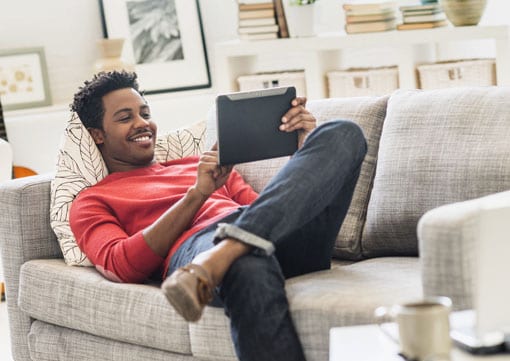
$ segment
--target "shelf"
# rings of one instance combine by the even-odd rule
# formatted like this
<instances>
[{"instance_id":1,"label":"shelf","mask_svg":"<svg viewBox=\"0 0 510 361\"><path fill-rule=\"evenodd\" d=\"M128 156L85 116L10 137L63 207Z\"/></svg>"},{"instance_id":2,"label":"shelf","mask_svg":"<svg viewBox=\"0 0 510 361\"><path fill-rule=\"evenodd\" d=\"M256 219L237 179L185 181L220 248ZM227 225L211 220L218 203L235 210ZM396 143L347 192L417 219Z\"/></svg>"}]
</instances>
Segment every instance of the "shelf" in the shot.
<instances>
[{"instance_id":1,"label":"shelf","mask_svg":"<svg viewBox=\"0 0 510 361\"><path fill-rule=\"evenodd\" d=\"M289 54L297 54L290 65L294 69L299 68L304 69L309 98L322 98L326 96L325 73L337 67L343 50L352 49L390 47L396 52L395 57L398 61L400 84L401 88L416 88L414 45L429 44L435 45L453 42L489 39L495 41L498 85L510 85L510 38L508 26L468 26L466 27L448 27L428 29L355 34L335 33L322 34L316 37L304 38L294 38L252 41L243 41L237 40L220 43L215 47L215 65L217 85L220 92L237 91L236 80L239 75L247 74L257 68L258 58L263 55L272 57L280 60Z\"/></svg>"},{"instance_id":2,"label":"shelf","mask_svg":"<svg viewBox=\"0 0 510 361\"><path fill-rule=\"evenodd\" d=\"M507 40L509 36L508 26L468 26L464 27L444 27L432 29L406 30L355 34L335 33L324 33L315 37L303 38L294 38L248 41L234 40L217 44L216 51L227 52L231 56L241 56L258 54L259 52L268 51L273 52L275 48L279 51L294 50L298 47L302 50L330 50L336 48L361 48L369 46L402 45L409 45L427 43L438 43L454 41L485 39L494 39Z\"/></svg>"}]
</instances>

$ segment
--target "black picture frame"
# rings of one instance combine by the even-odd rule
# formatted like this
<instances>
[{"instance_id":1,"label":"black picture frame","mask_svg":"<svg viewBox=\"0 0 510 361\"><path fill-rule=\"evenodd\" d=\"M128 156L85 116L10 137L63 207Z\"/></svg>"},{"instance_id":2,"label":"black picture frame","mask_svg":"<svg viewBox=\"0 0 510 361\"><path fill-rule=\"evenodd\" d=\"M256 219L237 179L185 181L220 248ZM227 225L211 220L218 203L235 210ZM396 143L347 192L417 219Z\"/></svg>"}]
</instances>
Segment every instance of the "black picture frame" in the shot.
<instances>
[{"instance_id":1,"label":"black picture frame","mask_svg":"<svg viewBox=\"0 0 510 361\"><path fill-rule=\"evenodd\" d=\"M133 64L142 88L146 94L153 94L191 90L211 87L211 78L199 4L199 0L149 0L141 1L117 0L99 0L100 9L104 38L125 38L125 43L122 56L125 61Z\"/></svg>"},{"instance_id":2,"label":"black picture frame","mask_svg":"<svg viewBox=\"0 0 510 361\"><path fill-rule=\"evenodd\" d=\"M3 110L1 101L1 97L0 99L0 138L5 139L3 140L8 141L4 120L3 114Z\"/></svg>"}]
</instances>

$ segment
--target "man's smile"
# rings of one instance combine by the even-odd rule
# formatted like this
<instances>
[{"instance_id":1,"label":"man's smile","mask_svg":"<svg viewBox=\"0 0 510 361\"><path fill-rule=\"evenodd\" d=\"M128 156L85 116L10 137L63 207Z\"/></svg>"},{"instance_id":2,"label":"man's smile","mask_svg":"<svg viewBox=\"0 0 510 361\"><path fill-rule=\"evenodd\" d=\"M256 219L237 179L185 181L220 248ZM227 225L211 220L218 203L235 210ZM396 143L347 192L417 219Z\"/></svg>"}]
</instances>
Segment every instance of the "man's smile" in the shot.
<instances>
[{"instance_id":1,"label":"man's smile","mask_svg":"<svg viewBox=\"0 0 510 361\"><path fill-rule=\"evenodd\" d=\"M143 143L152 143L153 136L152 132L144 132L128 138L129 141L131 141L142 144Z\"/></svg>"}]
</instances>

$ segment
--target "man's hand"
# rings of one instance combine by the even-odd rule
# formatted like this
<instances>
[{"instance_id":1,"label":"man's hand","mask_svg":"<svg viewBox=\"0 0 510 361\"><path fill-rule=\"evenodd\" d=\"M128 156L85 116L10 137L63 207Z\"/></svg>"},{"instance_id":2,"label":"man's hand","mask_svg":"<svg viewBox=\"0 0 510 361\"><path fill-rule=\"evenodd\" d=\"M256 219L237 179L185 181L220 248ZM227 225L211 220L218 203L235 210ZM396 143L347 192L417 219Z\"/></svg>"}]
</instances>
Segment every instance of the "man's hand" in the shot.
<instances>
[{"instance_id":1,"label":"man's hand","mask_svg":"<svg viewBox=\"0 0 510 361\"><path fill-rule=\"evenodd\" d=\"M308 134L314 129L316 128L316 120L314 116L305 108L307 99L304 97L296 97L291 103L292 107L282 118L282 124L280 127L281 131L291 132L298 129L298 144L299 148L301 147Z\"/></svg>"},{"instance_id":2,"label":"man's hand","mask_svg":"<svg viewBox=\"0 0 510 361\"><path fill-rule=\"evenodd\" d=\"M217 143L210 150L203 153L199 159L197 175L197 179L194 187L205 197L209 197L213 192L225 184L233 168L233 165L225 166L220 166L218 163L218 158Z\"/></svg>"}]
</instances>

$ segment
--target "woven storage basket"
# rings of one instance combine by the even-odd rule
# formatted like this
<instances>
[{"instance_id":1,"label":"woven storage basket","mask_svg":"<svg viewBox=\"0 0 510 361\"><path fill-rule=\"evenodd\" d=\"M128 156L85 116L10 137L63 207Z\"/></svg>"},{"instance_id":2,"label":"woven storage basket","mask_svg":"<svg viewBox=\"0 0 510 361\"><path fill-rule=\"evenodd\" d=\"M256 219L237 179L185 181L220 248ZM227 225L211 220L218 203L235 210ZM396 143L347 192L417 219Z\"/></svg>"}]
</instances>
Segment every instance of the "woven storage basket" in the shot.
<instances>
[{"instance_id":1,"label":"woven storage basket","mask_svg":"<svg viewBox=\"0 0 510 361\"><path fill-rule=\"evenodd\" d=\"M329 97L341 97L364 96L384 95L392 92L399 88L398 67L385 67L383 68L374 68L352 69L333 71L327 73L329 93Z\"/></svg>"},{"instance_id":2,"label":"woven storage basket","mask_svg":"<svg viewBox=\"0 0 510 361\"><path fill-rule=\"evenodd\" d=\"M306 87L304 71L290 71L292 72L265 73L250 75L246 75L238 77L238 82L240 91L244 91L285 86L294 86L296 89L296 94L299 96L306 96Z\"/></svg>"},{"instance_id":3,"label":"woven storage basket","mask_svg":"<svg viewBox=\"0 0 510 361\"><path fill-rule=\"evenodd\" d=\"M487 86L496 85L496 71L494 59L472 59L465 60L442 62L417 66L419 83L421 89L434 89L465 86Z\"/></svg>"}]
</instances>

